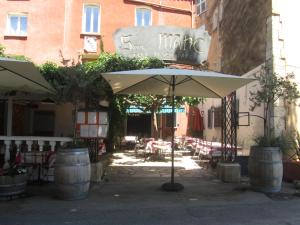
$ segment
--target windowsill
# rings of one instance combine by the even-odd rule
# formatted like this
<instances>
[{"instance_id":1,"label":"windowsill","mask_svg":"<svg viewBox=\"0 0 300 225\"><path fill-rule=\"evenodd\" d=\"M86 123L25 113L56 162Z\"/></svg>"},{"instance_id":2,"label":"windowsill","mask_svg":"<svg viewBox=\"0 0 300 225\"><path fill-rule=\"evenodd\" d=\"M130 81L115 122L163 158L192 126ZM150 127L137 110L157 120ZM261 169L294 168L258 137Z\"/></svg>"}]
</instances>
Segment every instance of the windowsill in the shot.
<instances>
[{"instance_id":1,"label":"windowsill","mask_svg":"<svg viewBox=\"0 0 300 225\"><path fill-rule=\"evenodd\" d=\"M98 58L100 54L98 53L89 53L85 52L85 53L80 56L82 56L82 60L87 61L92 61L98 59Z\"/></svg>"},{"instance_id":2,"label":"windowsill","mask_svg":"<svg viewBox=\"0 0 300 225\"><path fill-rule=\"evenodd\" d=\"M9 34L5 34L4 37L4 39L13 39L26 40L27 39L27 35L17 35Z\"/></svg>"},{"instance_id":3,"label":"windowsill","mask_svg":"<svg viewBox=\"0 0 300 225\"><path fill-rule=\"evenodd\" d=\"M102 35L99 33L85 33L83 32L79 35L82 36L94 36L99 37Z\"/></svg>"}]
</instances>

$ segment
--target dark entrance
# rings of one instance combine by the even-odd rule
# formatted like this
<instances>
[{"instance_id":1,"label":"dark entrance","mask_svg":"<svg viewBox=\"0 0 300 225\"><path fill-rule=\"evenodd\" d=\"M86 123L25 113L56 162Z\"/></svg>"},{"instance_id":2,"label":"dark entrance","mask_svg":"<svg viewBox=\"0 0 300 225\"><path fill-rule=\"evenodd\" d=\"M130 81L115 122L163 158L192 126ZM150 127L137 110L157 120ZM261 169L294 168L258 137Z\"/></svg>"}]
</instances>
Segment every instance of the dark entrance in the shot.
<instances>
[{"instance_id":1,"label":"dark entrance","mask_svg":"<svg viewBox=\"0 0 300 225\"><path fill-rule=\"evenodd\" d=\"M142 137L150 137L151 135L151 114L145 114L140 113L136 114L129 114L127 118L127 135L130 136L138 136L139 138Z\"/></svg>"}]
</instances>

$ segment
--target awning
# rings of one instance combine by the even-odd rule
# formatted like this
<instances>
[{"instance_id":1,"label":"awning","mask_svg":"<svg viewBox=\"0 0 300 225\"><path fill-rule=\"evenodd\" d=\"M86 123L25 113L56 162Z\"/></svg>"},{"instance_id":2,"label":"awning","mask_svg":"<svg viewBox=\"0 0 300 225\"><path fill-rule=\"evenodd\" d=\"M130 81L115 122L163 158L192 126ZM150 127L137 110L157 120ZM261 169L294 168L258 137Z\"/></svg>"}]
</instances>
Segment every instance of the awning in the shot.
<instances>
[{"instance_id":1,"label":"awning","mask_svg":"<svg viewBox=\"0 0 300 225\"><path fill-rule=\"evenodd\" d=\"M18 60L7 58L0 58L0 92L20 91L24 92L40 94L51 93L55 93L55 91L49 83L45 79L40 73L37 67L33 63L25 61Z\"/></svg>"},{"instance_id":2,"label":"awning","mask_svg":"<svg viewBox=\"0 0 300 225\"><path fill-rule=\"evenodd\" d=\"M145 113L145 112L144 112L140 109L136 107L132 106L125 111L128 113ZM172 108L171 106L167 106L163 108L157 113L172 113ZM175 108L175 113L181 113L185 112L185 108L183 107L179 107L181 108ZM146 112L147 113L150 113L150 111Z\"/></svg>"}]
</instances>

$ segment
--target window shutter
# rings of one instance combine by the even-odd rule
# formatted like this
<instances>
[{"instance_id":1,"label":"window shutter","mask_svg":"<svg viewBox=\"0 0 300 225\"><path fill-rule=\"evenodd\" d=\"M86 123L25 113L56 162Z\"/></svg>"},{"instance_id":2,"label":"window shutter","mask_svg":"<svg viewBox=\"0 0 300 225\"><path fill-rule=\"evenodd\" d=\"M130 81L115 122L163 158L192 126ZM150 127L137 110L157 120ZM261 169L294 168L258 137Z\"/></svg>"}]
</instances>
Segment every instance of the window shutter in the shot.
<instances>
[{"instance_id":1,"label":"window shutter","mask_svg":"<svg viewBox=\"0 0 300 225\"><path fill-rule=\"evenodd\" d=\"M222 112L221 107L217 107L219 108L215 108L214 113L214 127L221 127Z\"/></svg>"},{"instance_id":2,"label":"window shutter","mask_svg":"<svg viewBox=\"0 0 300 225\"><path fill-rule=\"evenodd\" d=\"M210 108L208 111L208 115L207 113L208 117L208 128L211 129L212 129L212 111Z\"/></svg>"}]
</instances>

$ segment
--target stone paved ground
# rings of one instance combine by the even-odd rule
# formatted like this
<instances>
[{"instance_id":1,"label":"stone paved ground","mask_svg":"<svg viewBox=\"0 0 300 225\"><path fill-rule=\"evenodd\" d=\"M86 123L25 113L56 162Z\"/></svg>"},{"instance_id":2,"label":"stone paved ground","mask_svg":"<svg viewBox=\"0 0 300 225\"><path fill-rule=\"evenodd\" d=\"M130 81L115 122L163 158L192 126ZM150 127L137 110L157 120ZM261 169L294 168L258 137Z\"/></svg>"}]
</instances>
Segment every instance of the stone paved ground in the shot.
<instances>
[{"instance_id":1,"label":"stone paved ground","mask_svg":"<svg viewBox=\"0 0 300 225\"><path fill-rule=\"evenodd\" d=\"M161 183L169 181L170 171L170 162L152 162L141 157L135 158L133 152L115 153L113 163L107 170L107 174L104 181L99 184L93 184L88 198L84 200L70 201L59 200L54 198L55 188L53 184L33 185L29 186L29 196L25 198L0 202L0 225L55 225L64 224L87 225L109 224L122 225L155 225L182 225L188 224L215 225L300 225L300 198L293 195L296 191L290 184L285 184L283 193L279 195L269 196L251 191L246 184L228 184L220 182L209 169L200 166L188 157L176 158L176 166L175 181L183 184L185 188L182 192L174 193L164 192L160 190Z\"/></svg>"}]
</instances>

